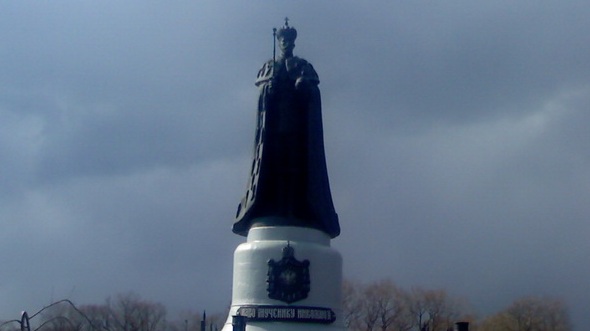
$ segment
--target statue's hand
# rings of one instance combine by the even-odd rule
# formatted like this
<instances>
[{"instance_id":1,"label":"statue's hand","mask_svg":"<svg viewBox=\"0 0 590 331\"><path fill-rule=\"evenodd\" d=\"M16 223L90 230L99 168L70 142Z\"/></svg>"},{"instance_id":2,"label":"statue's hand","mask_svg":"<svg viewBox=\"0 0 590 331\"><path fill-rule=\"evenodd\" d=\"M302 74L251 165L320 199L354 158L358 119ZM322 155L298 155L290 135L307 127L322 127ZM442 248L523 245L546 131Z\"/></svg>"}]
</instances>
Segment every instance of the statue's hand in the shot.
<instances>
[{"instance_id":1,"label":"statue's hand","mask_svg":"<svg viewBox=\"0 0 590 331\"><path fill-rule=\"evenodd\" d=\"M265 92L268 94L273 93L274 88L273 85L273 80L268 81L265 85Z\"/></svg>"},{"instance_id":2,"label":"statue's hand","mask_svg":"<svg viewBox=\"0 0 590 331\"><path fill-rule=\"evenodd\" d=\"M296 79L295 84L295 88L299 90L304 89L306 87L306 83L302 76Z\"/></svg>"}]
</instances>

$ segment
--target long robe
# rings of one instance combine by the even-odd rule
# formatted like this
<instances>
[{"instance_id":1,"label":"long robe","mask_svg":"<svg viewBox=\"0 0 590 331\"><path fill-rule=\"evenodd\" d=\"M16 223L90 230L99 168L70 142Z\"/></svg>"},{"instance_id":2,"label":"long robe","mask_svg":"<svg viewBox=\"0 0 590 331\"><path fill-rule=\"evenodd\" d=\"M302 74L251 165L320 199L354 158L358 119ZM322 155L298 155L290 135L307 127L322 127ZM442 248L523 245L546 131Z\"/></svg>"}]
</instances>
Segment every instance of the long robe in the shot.
<instances>
[{"instance_id":1,"label":"long robe","mask_svg":"<svg viewBox=\"0 0 590 331\"><path fill-rule=\"evenodd\" d=\"M238 207L236 221L233 226L233 232L246 236L251 227L264 226L295 226L319 229L333 238L339 235L340 227L331 196L324 151L320 92L318 86L320 79L310 63L298 57L289 57L266 63L259 72L256 83L260 90L254 153L247 192Z\"/></svg>"}]
</instances>

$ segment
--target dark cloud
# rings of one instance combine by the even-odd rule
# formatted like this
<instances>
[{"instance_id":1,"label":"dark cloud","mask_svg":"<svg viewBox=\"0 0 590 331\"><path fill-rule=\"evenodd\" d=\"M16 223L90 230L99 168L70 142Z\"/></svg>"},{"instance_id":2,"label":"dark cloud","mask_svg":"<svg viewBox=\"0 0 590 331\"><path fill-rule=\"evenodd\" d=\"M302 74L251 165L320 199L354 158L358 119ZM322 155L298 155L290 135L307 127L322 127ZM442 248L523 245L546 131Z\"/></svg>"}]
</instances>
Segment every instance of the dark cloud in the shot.
<instances>
[{"instance_id":1,"label":"dark cloud","mask_svg":"<svg viewBox=\"0 0 590 331\"><path fill-rule=\"evenodd\" d=\"M233 249L244 239L230 233L231 222L245 186L253 137L257 92L253 82L260 65L272 56L272 31L287 15L300 32L295 53L309 60L321 75L326 147L333 194L343 231L334 244L345 257L345 276L368 281L388 277L405 286L441 287L468 298L483 316L505 306L521 295L540 294L561 296L568 302L577 328L588 323L584 308L590 304L581 290L590 274L587 251L590 150L587 126L588 119L589 7L585 2L498 2L484 4L456 0L450 3L406 2L384 4L309 2L295 4L184 2L162 5L144 2L20 2L0 4L1 63L0 68L0 217L3 221L0 286L0 318L12 319L23 309L32 311L55 299L67 297L79 303L95 303L120 292L135 291L167 305L172 312L189 309L221 310L229 303Z\"/></svg>"}]
</instances>

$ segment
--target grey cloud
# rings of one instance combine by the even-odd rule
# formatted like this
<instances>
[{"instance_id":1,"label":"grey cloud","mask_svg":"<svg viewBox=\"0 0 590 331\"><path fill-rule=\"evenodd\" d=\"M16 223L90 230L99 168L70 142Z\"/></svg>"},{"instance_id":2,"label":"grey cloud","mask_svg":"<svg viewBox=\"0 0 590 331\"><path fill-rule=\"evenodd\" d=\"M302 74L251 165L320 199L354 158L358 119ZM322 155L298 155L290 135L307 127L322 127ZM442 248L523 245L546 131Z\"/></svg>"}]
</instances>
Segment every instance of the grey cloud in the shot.
<instances>
[{"instance_id":1,"label":"grey cloud","mask_svg":"<svg viewBox=\"0 0 590 331\"><path fill-rule=\"evenodd\" d=\"M326 150L333 194L343 231L333 244L344 254L345 276L366 281L388 277L405 286L443 287L468 298L483 316L503 307L521 295L542 294L561 296L569 303L576 326L586 325L588 300L579 290L590 275L587 253L588 179L588 58L588 5L583 2L497 2L484 4L461 1L446 3L412 2L374 4L344 1L339 7L325 1L290 4L221 3L212 1L159 4L140 2L23 2L0 4L0 37L7 46L1 49L0 108L0 218L3 222L1 259L9 266L0 271L0 294L9 301L0 302L0 319L11 319L22 309L32 311L53 299L68 297L79 303L97 303L111 295L131 290L164 303L173 311L189 309L222 310L230 300L232 251L243 239L232 234L230 228L236 206L244 191L253 139L257 92L253 82L260 65L272 56L271 32L287 15L300 32L295 53L309 60L320 73L324 113Z\"/></svg>"}]
</instances>

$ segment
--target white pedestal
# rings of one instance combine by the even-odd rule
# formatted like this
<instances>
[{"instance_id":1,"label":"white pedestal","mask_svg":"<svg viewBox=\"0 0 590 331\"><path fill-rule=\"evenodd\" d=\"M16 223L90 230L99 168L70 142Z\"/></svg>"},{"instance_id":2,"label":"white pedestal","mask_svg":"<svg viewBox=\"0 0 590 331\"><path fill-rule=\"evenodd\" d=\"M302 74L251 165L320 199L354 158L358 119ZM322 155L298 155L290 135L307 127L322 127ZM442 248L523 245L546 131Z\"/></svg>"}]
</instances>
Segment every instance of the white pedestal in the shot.
<instances>
[{"instance_id":1,"label":"white pedestal","mask_svg":"<svg viewBox=\"0 0 590 331\"><path fill-rule=\"evenodd\" d=\"M277 226L275 227L259 227L250 229L246 242L239 245L234 254L234 261L232 303L229 315L222 331L233 331L232 316L238 315L238 309L242 307L256 307L279 306L287 308L291 308L299 314L307 307L329 309L335 313L335 321L331 323L304 322L295 320L289 321L268 319L260 321L252 319L246 321L246 331L262 331L279 330L283 331L308 330L344 330L341 313L342 259L340 254L330 246L330 237L321 231L313 229L298 227ZM269 298L267 276L269 269L268 260L280 261L283 256L283 249L288 245L293 248L295 258L299 261L309 260L309 271L310 289L306 298L289 304L282 301Z\"/></svg>"}]
</instances>

